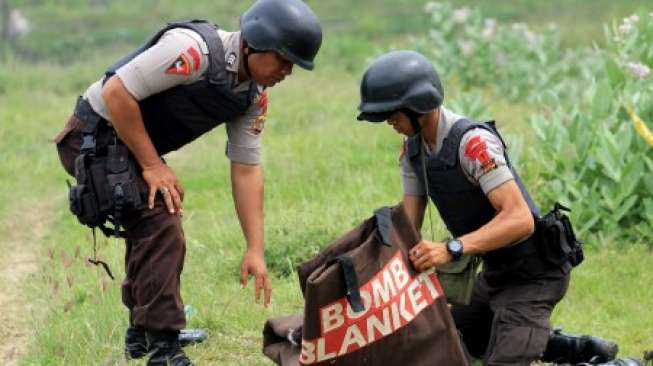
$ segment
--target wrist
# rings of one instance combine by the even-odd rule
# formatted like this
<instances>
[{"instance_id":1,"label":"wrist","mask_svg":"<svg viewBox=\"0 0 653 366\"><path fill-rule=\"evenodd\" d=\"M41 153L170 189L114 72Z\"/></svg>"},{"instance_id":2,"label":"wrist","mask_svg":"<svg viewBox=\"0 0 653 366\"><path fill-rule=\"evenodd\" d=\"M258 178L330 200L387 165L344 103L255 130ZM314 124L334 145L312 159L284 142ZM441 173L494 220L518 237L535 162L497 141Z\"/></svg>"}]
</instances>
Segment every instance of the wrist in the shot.
<instances>
[{"instance_id":1,"label":"wrist","mask_svg":"<svg viewBox=\"0 0 653 366\"><path fill-rule=\"evenodd\" d=\"M263 246L257 246L255 247L248 247L246 250L246 254L260 256L262 257L264 254L264 250Z\"/></svg>"},{"instance_id":2,"label":"wrist","mask_svg":"<svg viewBox=\"0 0 653 366\"><path fill-rule=\"evenodd\" d=\"M456 261L460 259L463 254L464 248L463 242L458 238L455 238L448 240L445 245L448 253L452 260L452 261Z\"/></svg>"}]
</instances>

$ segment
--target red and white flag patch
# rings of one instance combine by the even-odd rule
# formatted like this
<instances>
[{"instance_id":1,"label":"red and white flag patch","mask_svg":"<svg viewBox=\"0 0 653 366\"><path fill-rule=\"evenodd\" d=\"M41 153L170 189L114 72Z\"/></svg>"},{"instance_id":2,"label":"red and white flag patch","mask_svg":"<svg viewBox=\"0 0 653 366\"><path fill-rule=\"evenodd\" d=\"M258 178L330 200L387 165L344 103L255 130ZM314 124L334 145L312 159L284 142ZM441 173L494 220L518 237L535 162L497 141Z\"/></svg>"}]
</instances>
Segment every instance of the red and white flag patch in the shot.
<instances>
[{"instance_id":1,"label":"red and white flag patch","mask_svg":"<svg viewBox=\"0 0 653 366\"><path fill-rule=\"evenodd\" d=\"M465 146L465 154L471 161L478 160L481 165L481 171L485 174L497 168L497 165L494 158L491 158L490 154L489 154L486 141L480 135L476 135L469 140Z\"/></svg>"},{"instance_id":2,"label":"red and white flag patch","mask_svg":"<svg viewBox=\"0 0 653 366\"><path fill-rule=\"evenodd\" d=\"M165 73L167 74L184 75L189 75L191 68L189 61L186 55L182 54L177 58L173 64L169 66Z\"/></svg>"},{"instance_id":3,"label":"red and white flag patch","mask_svg":"<svg viewBox=\"0 0 653 366\"><path fill-rule=\"evenodd\" d=\"M193 60L193 69L194 71L198 71L200 69L201 65L201 56L197 49L193 47L190 47L187 51Z\"/></svg>"}]
</instances>

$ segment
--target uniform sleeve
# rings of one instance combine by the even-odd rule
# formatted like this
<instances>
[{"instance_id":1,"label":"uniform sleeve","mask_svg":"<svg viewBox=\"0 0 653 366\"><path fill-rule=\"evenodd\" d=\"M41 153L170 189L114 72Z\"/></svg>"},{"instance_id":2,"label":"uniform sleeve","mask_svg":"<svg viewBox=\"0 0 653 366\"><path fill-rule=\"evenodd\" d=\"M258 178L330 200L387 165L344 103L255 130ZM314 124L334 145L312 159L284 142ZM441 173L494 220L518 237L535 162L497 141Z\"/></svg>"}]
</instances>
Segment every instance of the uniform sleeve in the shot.
<instances>
[{"instance_id":1,"label":"uniform sleeve","mask_svg":"<svg viewBox=\"0 0 653 366\"><path fill-rule=\"evenodd\" d=\"M198 80L206 68L208 60L195 39L189 35L175 30L171 30L165 33L157 43L117 70L116 74L119 76L126 88L135 99L139 101L178 85L191 83Z\"/></svg>"},{"instance_id":2,"label":"uniform sleeve","mask_svg":"<svg viewBox=\"0 0 653 366\"><path fill-rule=\"evenodd\" d=\"M401 177L403 190L404 194L409 195L414 195L421 196L426 195L423 182L419 178L414 170L405 154L406 148L406 143L404 142L400 158L401 172Z\"/></svg>"},{"instance_id":3,"label":"uniform sleeve","mask_svg":"<svg viewBox=\"0 0 653 366\"><path fill-rule=\"evenodd\" d=\"M234 120L227 123L226 126L228 138L226 154L232 162L250 165L259 165L261 160L261 144L264 125L267 115L267 91L264 91L252 104L245 114Z\"/></svg>"},{"instance_id":4,"label":"uniform sleeve","mask_svg":"<svg viewBox=\"0 0 653 366\"><path fill-rule=\"evenodd\" d=\"M503 145L499 138L485 129L478 128L467 132L463 137L459 149L459 157L462 169L470 180L474 183L478 184L486 195L491 191L506 182L514 178L512 173L506 162Z\"/></svg>"}]
</instances>

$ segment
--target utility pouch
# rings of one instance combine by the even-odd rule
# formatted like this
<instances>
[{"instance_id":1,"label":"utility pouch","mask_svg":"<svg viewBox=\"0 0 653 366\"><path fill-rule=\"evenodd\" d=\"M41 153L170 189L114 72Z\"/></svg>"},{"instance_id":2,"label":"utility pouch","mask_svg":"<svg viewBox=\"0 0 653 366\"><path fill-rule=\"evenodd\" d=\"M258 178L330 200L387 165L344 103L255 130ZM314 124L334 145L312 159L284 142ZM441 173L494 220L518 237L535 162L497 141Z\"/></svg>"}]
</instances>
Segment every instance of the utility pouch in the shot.
<instances>
[{"instance_id":1,"label":"utility pouch","mask_svg":"<svg viewBox=\"0 0 653 366\"><path fill-rule=\"evenodd\" d=\"M463 255L456 261L445 264L436 268L436 272L446 296L448 302L455 305L466 305L470 302L477 273L481 260L481 256Z\"/></svg>"},{"instance_id":2,"label":"utility pouch","mask_svg":"<svg viewBox=\"0 0 653 366\"><path fill-rule=\"evenodd\" d=\"M127 208L138 209L143 208L145 200L139 189L138 182L138 171L132 159L129 159L129 152L126 146L122 144L114 144L107 147L106 168L106 182L105 189L112 202L115 209L123 209Z\"/></svg>"},{"instance_id":3,"label":"utility pouch","mask_svg":"<svg viewBox=\"0 0 653 366\"><path fill-rule=\"evenodd\" d=\"M82 185L77 185L69 187L69 198L70 210L78 219L81 223L90 226L95 226L102 222L105 220L97 206L96 197L87 185L80 184Z\"/></svg>"},{"instance_id":4,"label":"utility pouch","mask_svg":"<svg viewBox=\"0 0 653 366\"><path fill-rule=\"evenodd\" d=\"M556 202L553 209L541 218L536 218L536 237L538 249L542 258L555 265L560 266L568 262L574 267L580 264L584 258L583 247L582 242L577 239L570 220L562 211L570 212L570 209Z\"/></svg>"},{"instance_id":5,"label":"utility pouch","mask_svg":"<svg viewBox=\"0 0 653 366\"><path fill-rule=\"evenodd\" d=\"M129 152L126 146L120 143L107 146L105 156L97 156L81 153L75 161L75 175L77 184L69 187L69 196L70 210L78 219L81 223L92 228L99 227L106 233L115 235L120 224L120 220L124 211L130 209L142 209L146 200L143 192L139 189L138 178L139 173L133 160L129 158ZM116 226L116 230L106 230L104 224L110 220Z\"/></svg>"},{"instance_id":6,"label":"utility pouch","mask_svg":"<svg viewBox=\"0 0 653 366\"><path fill-rule=\"evenodd\" d=\"M106 221L106 216L100 208L97 194L89 175L88 162L88 156L84 154L80 154L75 161L75 173L77 184L73 186L69 185L69 206L71 211L78 219L83 224L92 227L98 226Z\"/></svg>"}]
</instances>

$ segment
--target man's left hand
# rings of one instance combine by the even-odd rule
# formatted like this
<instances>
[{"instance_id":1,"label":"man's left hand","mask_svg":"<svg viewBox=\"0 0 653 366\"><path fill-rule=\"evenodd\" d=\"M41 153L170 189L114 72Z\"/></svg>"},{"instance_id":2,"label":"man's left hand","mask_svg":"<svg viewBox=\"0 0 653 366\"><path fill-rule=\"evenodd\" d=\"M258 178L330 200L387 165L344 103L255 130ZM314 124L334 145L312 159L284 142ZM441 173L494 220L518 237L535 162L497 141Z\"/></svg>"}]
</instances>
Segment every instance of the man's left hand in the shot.
<instances>
[{"instance_id":1,"label":"man's left hand","mask_svg":"<svg viewBox=\"0 0 653 366\"><path fill-rule=\"evenodd\" d=\"M267 307L270 302L272 290L272 285L268 275L263 255L262 253L257 253L247 250L243 256L241 264L241 276L240 280L242 287L246 286L250 275L254 276L255 282L255 302L258 304L261 296L261 290L263 290L264 296L264 306Z\"/></svg>"},{"instance_id":2,"label":"man's left hand","mask_svg":"<svg viewBox=\"0 0 653 366\"><path fill-rule=\"evenodd\" d=\"M421 272L433 267L437 267L450 262L452 258L448 251L444 242L435 242L422 240L411 249L409 253L409 257L415 268Z\"/></svg>"}]
</instances>

